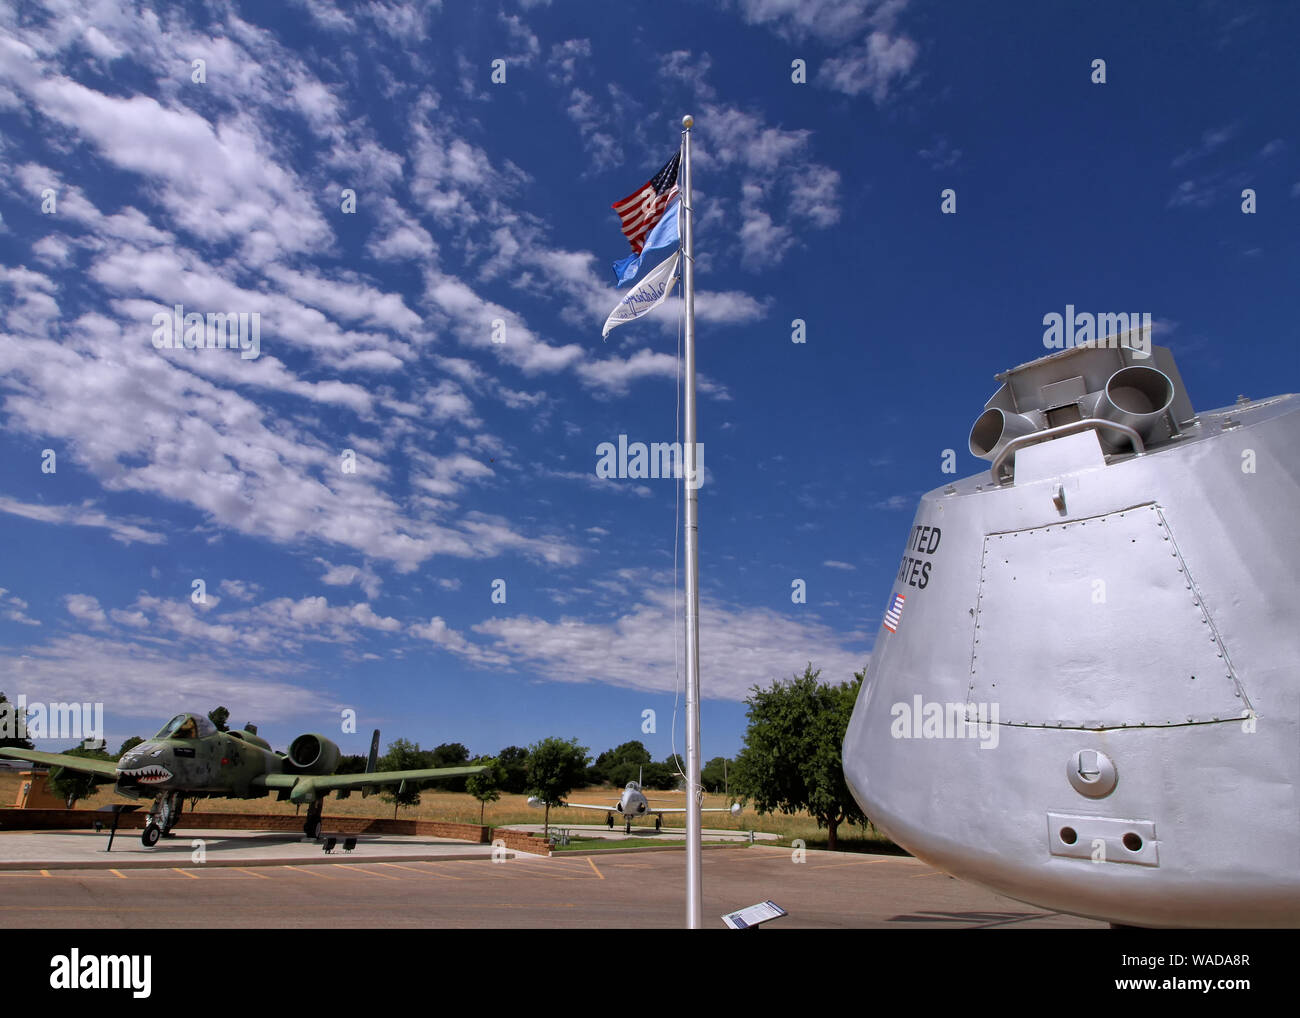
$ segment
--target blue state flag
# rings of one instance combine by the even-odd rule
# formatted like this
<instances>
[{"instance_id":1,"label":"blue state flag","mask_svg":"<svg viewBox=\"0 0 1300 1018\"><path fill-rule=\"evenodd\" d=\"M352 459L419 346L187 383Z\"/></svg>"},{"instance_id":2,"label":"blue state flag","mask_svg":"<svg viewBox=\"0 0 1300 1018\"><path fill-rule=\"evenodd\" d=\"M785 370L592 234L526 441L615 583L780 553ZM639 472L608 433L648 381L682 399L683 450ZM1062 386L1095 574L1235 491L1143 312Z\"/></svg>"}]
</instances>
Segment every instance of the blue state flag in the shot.
<instances>
[{"instance_id":1,"label":"blue state flag","mask_svg":"<svg viewBox=\"0 0 1300 1018\"><path fill-rule=\"evenodd\" d=\"M624 286L636 280L647 256L655 250L671 246L677 246L680 242L678 219L680 198L673 201L650 233L640 254L633 254L612 264L620 287Z\"/></svg>"}]
</instances>

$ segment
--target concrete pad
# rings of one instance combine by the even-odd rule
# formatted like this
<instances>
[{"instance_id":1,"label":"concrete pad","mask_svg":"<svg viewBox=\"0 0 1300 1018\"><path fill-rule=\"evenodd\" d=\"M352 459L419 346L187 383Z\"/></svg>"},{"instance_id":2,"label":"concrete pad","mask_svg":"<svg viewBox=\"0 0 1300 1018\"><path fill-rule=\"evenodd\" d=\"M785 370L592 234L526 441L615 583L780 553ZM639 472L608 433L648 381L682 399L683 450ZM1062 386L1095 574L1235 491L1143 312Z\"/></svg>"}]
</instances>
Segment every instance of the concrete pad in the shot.
<instances>
[{"instance_id":1,"label":"concrete pad","mask_svg":"<svg viewBox=\"0 0 1300 1018\"><path fill-rule=\"evenodd\" d=\"M300 834L195 829L177 832L150 849L142 845L138 831L119 830L108 853L108 831L66 830L0 833L0 870L169 868L195 866L201 842L204 866L247 866L341 862L364 862L465 859L491 859L493 846L435 837L387 835L357 835L357 847L351 854L342 851L342 834L334 854L325 854L322 842L309 841Z\"/></svg>"},{"instance_id":2,"label":"concrete pad","mask_svg":"<svg viewBox=\"0 0 1300 1018\"><path fill-rule=\"evenodd\" d=\"M652 823L648 826L640 826L634 821L630 834L625 834L622 821L616 818L616 824L612 830L605 824L566 824L551 822L550 829L552 834L562 831L568 831L571 838L619 841L630 839L648 839L661 838L667 841L685 839L686 829L666 826L659 831L655 830ZM750 831L743 831L712 829L701 829L702 840L724 842L750 842ZM540 834L544 832L545 824L509 824L510 830ZM754 832L754 841L780 841L780 835L764 832Z\"/></svg>"}]
</instances>

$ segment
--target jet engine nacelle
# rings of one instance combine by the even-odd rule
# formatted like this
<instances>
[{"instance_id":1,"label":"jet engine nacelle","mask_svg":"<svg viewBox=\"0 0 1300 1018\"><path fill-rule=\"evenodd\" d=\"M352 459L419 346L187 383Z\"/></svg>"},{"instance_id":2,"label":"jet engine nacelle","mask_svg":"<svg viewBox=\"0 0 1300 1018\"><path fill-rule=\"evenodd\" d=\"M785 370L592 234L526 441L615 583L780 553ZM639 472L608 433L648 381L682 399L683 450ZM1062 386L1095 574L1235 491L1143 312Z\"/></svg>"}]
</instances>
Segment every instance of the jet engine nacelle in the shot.
<instances>
[{"instance_id":1,"label":"jet engine nacelle","mask_svg":"<svg viewBox=\"0 0 1300 1018\"><path fill-rule=\"evenodd\" d=\"M338 746L330 740L320 734L304 734L296 738L291 744L288 751L288 759L294 770L305 774L320 775L332 774L340 762L342 755Z\"/></svg>"}]
</instances>

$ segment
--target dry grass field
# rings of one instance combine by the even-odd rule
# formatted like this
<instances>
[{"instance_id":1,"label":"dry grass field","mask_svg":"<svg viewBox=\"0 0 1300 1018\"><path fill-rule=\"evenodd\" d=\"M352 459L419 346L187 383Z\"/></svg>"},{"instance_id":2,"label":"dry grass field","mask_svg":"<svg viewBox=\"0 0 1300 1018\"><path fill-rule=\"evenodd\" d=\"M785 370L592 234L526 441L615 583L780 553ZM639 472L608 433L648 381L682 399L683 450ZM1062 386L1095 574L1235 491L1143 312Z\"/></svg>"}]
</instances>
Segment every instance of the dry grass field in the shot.
<instances>
[{"instance_id":1,"label":"dry grass field","mask_svg":"<svg viewBox=\"0 0 1300 1018\"><path fill-rule=\"evenodd\" d=\"M784 843L803 838L808 848L825 848L826 831L818 828L815 821L807 815L759 814L748 808L737 817L724 813L703 814L704 828L767 832L779 835ZM422 789L419 805L397 810L398 818L480 823L480 803L468 794L445 792L433 787ZM256 799L201 799L193 811L187 800L185 812L243 812L263 814L292 814L298 811L294 805L267 797ZM544 811L530 808L524 795L503 795L499 801L486 805L483 822L491 826L542 823ZM325 805L325 816L393 817L393 807L376 794L364 799L356 792L346 800L329 799ZM891 844L872 830L840 825L839 846L842 850L861 851L889 850ZM551 809L552 824L601 823L604 815L591 810ZM589 803L617 802L622 789L593 787L576 790L570 798ZM114 794L106 784L88 799L78 801L77 809L94 809L112 802L133 801ZM14 803L20 782L16 772L0 771L0 806ZM680 791L648 792L651 805L681 808L685 803L685 793ZM704 795L704 807L728 807L728 802L722 795ZM684 826L683 819L666 817L665 826Z\"/></svg>"}]
</instances>

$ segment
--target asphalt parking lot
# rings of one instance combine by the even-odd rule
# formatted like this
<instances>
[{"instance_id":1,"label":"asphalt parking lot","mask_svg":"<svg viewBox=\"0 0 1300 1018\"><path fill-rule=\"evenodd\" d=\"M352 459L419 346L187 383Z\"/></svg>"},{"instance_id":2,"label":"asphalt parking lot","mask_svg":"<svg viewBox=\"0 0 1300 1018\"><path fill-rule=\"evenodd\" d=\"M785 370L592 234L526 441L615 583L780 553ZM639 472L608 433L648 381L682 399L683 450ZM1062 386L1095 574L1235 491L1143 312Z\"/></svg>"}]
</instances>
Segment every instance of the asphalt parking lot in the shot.
<instances>
[{"instance_id":1,"label":"asphalt parking lot","mask_svg":"<svg viewBox=\"0 0 1300 1018\"><path fill-rule=\"evenodd\" d=\"M0 839L0 927L109 929L155 926L163 915L169 928L520 928L580 928L681 927L684 910L684 851L543 857L520 854L496 863L489 857L375 861L362 845L354 855L315 862L210 866L194 865L179 853L173 867L137 869L128 864L109 869L4 869L3 843ZM800 863L784 848L742 847L709 849L703 853L704 925L722 928L721 914L769 898L790 912L770 928L1083 928L1104 924L1034 908L947 876L912 858L809 851Z\"/></svg>"}]
</instances>

